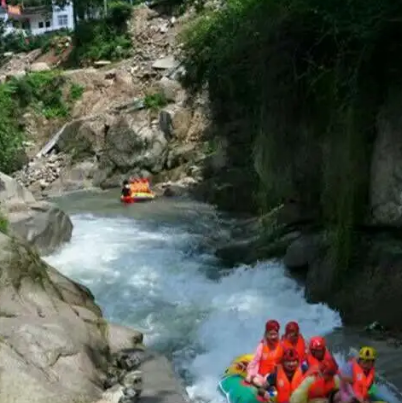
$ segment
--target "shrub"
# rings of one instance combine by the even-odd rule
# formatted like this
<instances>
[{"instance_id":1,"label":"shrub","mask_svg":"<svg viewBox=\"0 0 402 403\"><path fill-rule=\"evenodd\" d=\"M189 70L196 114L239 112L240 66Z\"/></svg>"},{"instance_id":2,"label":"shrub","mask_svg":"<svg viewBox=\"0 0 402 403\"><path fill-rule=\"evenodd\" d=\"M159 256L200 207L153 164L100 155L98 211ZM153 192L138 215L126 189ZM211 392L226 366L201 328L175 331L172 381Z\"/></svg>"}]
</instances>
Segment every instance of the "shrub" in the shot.
<instances>
[{"instance_id":1,"label":"shrub","mask_svg":"<svg viewBox=\"0 0 402 403\"><path fill-rule=\"evenodd\" d=\"M127 21L131 14L131 6L123 2L117 2L109 4L108 14L104 19L83 21L78 23L74 36L74 48L70 55L69 62L70 65L82 65L89 64L95 61L103 59L112 61L121 59L127 57L131 54L132 43L127 31Z\"/></svg>"},{"instance_id":2,"label":"shrub","mask_svg":"<svg viewBox=\"0 0 402 403\"><path fill-rule=\"evenodd\" d=\"M0 85L0 171L7 173L10 173L19 168L20 168L19 163L21 160L19 154L22 148L23 136L22 128L18 125L17 105L12 96L12 89L6 85Z\"/></svg>"},{"instance_id":3,"label":"shrub","mask_svg":"<svg viewBox=\"0 0 402 403\"><path fill-rule=\"evenodd\" d=\"M75 101L80 99L82 96L85 89L86 88L76 83L72 83L70 87L69 98L71 101Z\"/></svg>"},{"instance_id":4,"label":"shrub","mask_svg":"<svg viewBox=\"0 0 402 403\"><path fill-rule=\"evenodd\" d=\"M167 100L164 94L159 92L154 93L146 95L145 99L144 100L144 104L146 108L154 110L157 110L167 105Z\"/></svg>"},{"instance_id":5,"label":"shrub","mask_svg":"<svg viewBox=\"0 0 402 403\"><path fill-rule=\"evenodd\" d=\"M4 214L0 212L0 232L6 234L8 233L8 229L9 225L8 219L4 216Z\"/></svg>"},{"instance_id":6,"label":"shrub","mask_svg":"<svg viewBox=\"0 0 402 403\"><path fill-rule=\"evenodd\" d=\"M47 52L51 48L54 38L58 36L70 35L69 30L63 29L62 30L54 31L41 35L24 35L19 32L9 34L2 38L2 45L3 51L11 51L15 53L28 52L37 49L42 49L43 52Z\"/></svg>"},{"instance_id":7,"label":"shrub","mask_svg":"<svg viewBox=\"0 0 402 403\"><path fill-rule=\"evenodd\" d=\"M24 108L30 105L39 112L43 114L47 118L66 117L69 111L67 106L62 97L62 86L65 82L65 78L57 71L46 71L44 72L37 72L31 73L21 78L13 78L8 84L14 98L20 107Z\"/></svg>"}]
</instances>

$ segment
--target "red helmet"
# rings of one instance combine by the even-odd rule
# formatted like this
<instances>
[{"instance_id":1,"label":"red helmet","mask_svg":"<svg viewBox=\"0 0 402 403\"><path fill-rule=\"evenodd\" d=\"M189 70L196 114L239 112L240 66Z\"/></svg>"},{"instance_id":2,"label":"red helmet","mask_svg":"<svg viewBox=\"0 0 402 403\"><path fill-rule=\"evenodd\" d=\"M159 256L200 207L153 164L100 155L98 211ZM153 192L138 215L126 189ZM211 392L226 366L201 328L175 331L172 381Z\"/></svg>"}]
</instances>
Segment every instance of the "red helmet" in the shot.
<instances>
[{"instance_id":1,"label":"red helmet","mask_svg":"<svg viewBox=\"0 0 402 403\"><path fill-rule=\"evenodd\" d=\"M324 350L326 347L326 342L324 338L319 336L318 336L311 338L309 345L309 349L312 350Z\"/></svg>"},{"instance_id":2,"label":"red helmet","mask_svg":"<svg viewBox=\"0 0 402 403\"><path fill-rule=\"evenodd\" d=\"M297 351L293 348L290 348L285 350L282 357L282 361L299 361L299 355Z\"/></svg>"},{"instance_id":3,"label":"red helmet","mask_svg":"<svg viewBox=\"0 0 402 403\"><path fill-rule=\"evenodd\" d=\"M330 375L334 375L336 374L338 370L338 366L336 362L332 359L330 360L324 360L320 363L319 368L320 372L323 374Z\"/></svg>"},{"instance_id":4,"label":"red helmet","mask_svg":"<svg viewBox=\"0 0 402 403\"><path fill-rule=\"evenodd\" d=\"M265 331L268 332L273 330L279 332L280 328L280 325L278 321L274 320L269 320L268 322L267 320L265 327Z\"/></svg>"},{"instance_id":5,"label":"red helmet","mask_svg":"<svg viewBox=\"0 0 402 403\"><path fill-rule=\"evenodd\" d=\"M285 329L285 333L286 335L292 333L297 333L297 335L300 331L300 330L299 326L297 322L292 321L287 323Z\"/></svg>"}]
</instances>

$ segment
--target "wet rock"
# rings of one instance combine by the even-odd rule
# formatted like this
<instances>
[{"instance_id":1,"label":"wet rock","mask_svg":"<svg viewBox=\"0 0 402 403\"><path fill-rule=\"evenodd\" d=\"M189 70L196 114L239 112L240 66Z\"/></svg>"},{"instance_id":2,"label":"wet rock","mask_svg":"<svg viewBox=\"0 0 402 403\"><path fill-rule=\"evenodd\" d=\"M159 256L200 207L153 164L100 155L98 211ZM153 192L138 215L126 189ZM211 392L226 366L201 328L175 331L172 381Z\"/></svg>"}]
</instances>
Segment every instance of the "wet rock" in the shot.
<instances>
[{"instance_id":1,"label":"wet rock","mask_svg":"<svg viewBox=\"0 0 402 403\"><path fill-rule=\"evenodd\" d=\"M140 365L144 358L144 351L128 350L122 350L115 355L114 361L116 368L118 368L127 371L134 369L137 369Z\"/></svg>"},{"instance_id":2,"label":"wet rock","mask_svg":"<svg viewBox=\"0 0 402 403\"><path fill-rule=\"evenodd\" d=\"M380 331L384 332L386 330L383 325L381 325L378 321L374 321L369 325L365 327L365 331L368 332L376 331Z\"/></svg>"},{"instance_id":3,"label":"wet rock","mask_svg":"<svg viewBox=\"0 0 402 403\"><path fill-rule=\"evenodd\" d=\"M344 323L363 326L368 323L376 321L386 328L400 328L400 319L402 315L402 307L399 303L402 299L402 256L400 246L400 239L382 234L369 234L359 233L359 242L355 246L353 261L347 272L342 272L333 261L330 239L323 237L322 247L308 270L305 285L306 297L311 302L324 302L341 312ZM373 335L383 332L372 331Z\"/></svg>"},{"instance_id":4,"label":"wet rock","mask_svg":"<svg viewBox=\"0 0 402 403\"><path fill-rule=\"evenodd\" d=\"M284 258L284 265L290 269L306 269L311 262L315 257L319 250L319 243L321 238L321 234L314 234L310 235L306 234L300 237L292 242L287 249Z\"/></svg>"}]
</instances>

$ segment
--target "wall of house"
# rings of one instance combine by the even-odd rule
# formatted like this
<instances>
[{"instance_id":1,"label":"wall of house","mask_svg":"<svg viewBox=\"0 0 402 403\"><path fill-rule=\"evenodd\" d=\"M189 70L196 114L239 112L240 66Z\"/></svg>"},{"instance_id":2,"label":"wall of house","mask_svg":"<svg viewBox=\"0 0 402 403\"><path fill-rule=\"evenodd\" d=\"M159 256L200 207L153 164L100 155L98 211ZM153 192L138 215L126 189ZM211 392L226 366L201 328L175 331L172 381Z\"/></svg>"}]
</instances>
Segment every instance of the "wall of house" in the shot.
<instances>
[{"instance_id":1,"label":"wall of house","mask_svg":"<svg viewBox=\"0 0 402 403\"><path fill-rule=\"evenodd\" d=\"M28 20L29 18L31 31L34 35L39 35L48 32L61 29L63 28L74 29L73 8L71 4L61 9L55 6L51 15L34 14L35 15L27 15Z\"/></svg>"},{"instance_id":2,"label":"wall of house","mask_svg":"<svg viewBox=\"0 0 402 403\"><path fill-rule=\"evenodd\" d=\"M72 30L74 29L73 7L71 3L63 8L58 7L54 6L52 14L48 15L40 13L30 13L32 14L25 13L17 18L19 21L28 20L29 22L29 29L34 35L38 35L57 30L64 28ZM0 18L2 18L6 21L9 19L6 13L3 17L0 12ZM12 28L8 27L7 34Z\"/></svg>"}]
</instances>

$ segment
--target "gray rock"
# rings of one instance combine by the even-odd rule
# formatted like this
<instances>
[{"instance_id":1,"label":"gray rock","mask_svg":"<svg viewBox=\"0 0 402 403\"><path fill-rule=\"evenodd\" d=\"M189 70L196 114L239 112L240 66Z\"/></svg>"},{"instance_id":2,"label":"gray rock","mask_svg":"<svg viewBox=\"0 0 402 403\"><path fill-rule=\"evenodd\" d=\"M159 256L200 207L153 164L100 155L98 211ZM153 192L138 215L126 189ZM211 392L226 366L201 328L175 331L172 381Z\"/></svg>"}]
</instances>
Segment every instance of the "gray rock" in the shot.
<instances>
[{"instance_id":1,"label":"gray rock","mask_svg":"<svg viewBox=\"0 0 402 403\"><path fill-rule=\"evenodd\" d=\"M141 369L143 376L143 390L141 396L142 399L148 403L188 403L189 399L184 387L174 372L172 366L166 358L157 354L153 354L147 361L142 364Z\"/></svg>"},{"instance_id":2,"label":"gray rock","mask_svg":"<svg viewBox=\"0 0 402 403\"><path fill-rule=\"evenodd\" d=\"M143 335L141 332L122 326L115 324L110 324L108 329L108 333L110 349L112 354L116 353L122 350L135 348L137 349L143 347Z\"/></svg>"},{"instance_id":3,"label":"gray rock","mask_svg":"<svg viewBox=\"0 0 402 403\"><path fill-rule=\"evenodd\" d=\"M165 164L167 155L167 141L162 131L157 128L151 128L147 125L139 123L135 117L129 116L121 116L118 120L109 130L106 137L105 152L106 157L118 168L123 171L127 171L135 167L148 170L153 173L160 172Z\"/></svg>"},{"instance_id":4,"label":"gray rock","mask_svg":"<svg viewBox=\"0 0 402 403\"><path fill-rule=\"evenodd\" d=\"M176 68L179 64L177 60L176 61L174 57L175 56L171 55L157 60L152 64L152 68L157 69L167 70Z\"/></svg>"},{"instance_id":5,"label":"gray rock","mask_svg":"<svg viewBox=\"0 0 402 403\"><path fill-rule=\"evenodd\" d=\"M298 238L291 243L288 247L285 254L284 259L284 265L290 269L303 269L307 268L314 258L319 251L320 247L320 242L321 234L315 234L313 235L303 235Z\"/></svg>"},{"instance_id":6,"label":"gray rock","mask_svg":"<svg viewBox=\"0 0 402 403\"><path fill-rule=\"evenodd\" d=\"M201 159L203 155L198 149L197 144L193 143L186 144L172 144L170 148L166 163L166 169L172 169L189 162L197 160L197 157Z\"/></svg>"},{"instance_id":7,"label":"gray rock","mask_svg":"<svg viewBox=\"0 0 402 403\"><path fill-rule=\"evenodd\" d=\"M158 82L157 87L159 91L159 92L163 94L167 101L172 102L178 102L181 94L183 94L183 89L179 82L170 79L166 77L162 77L162 79Z\"/></svg>"},{"instance_id":8,"label":"gray rock","mask_svg":"<svg viewBox=\"0 0 402 403\"><path fill-rule=\"evenodd\" d=\"M37 247L42 254L47 254L53 251L63 243L67 242L71 239L73 226L69 217L61 210L57 207L47 202L38 202L29 204L29 210L17 212L13 212L9 214L10 227L13 233L21 238L26 240L30 245Z\"/></svg>"},{"instance_id":9,"label":"gray rock","mask_svg":"<svg viewBox=\"0 0 402 403\"><path fill-rule=\"evenodd\" d=\"M56 278L55 269L51 269L24 243L0 233L0 265L2 276L0 287L0 303L1 307L0 322L0 361L2 366L0 384L2 399L7 402L32 403L69 403L83 399L91 402L101 394L99 375L107 363L107 340L105 336L105 321L86 307L86 303L93 304L91 297L86 291L71 283L62 290L57 282L53 282L47 270L54 271L52 276ZM60 275L60 283L69 281ZM70 295L66 292L67 288L75 291Z\"/></svg>"},{"instance_id":10,"label":"gray rock","mask_svg":"<svg viewBox=\"0 0 402 403\"><path fill-rule=\"evenodd\" d=\"M190 111L177 105L169 105L169 106L161 110L159 114L159 126L160 128L167 138L175 138L183 140L185 139L187 135L191 125L192 115Z\"/></svg>"},{"instance_id":11,"label":"gray rock","mask_svg":"<svg viewBox=\"0 0 402 403\"><path fill-rule=\"evenodd\" d=\"M31 64L29 68L29 71L34 72L50 71L51 69L47 63L43 62L37 62L32 64Z\"/></svg>"},{"instance_id":12,"label":"gray rock","mask_svg":"<svg viewBox=\"0 0 402 403\"><path fill-rule=\"evenodd\" d=\"M72 224L70 219L65 213L55 206L49 203L38 203L30 192L22 186L14 179L0 172L0 201L3 211L6 215L9 221L12 233L22 239L26 240L31 246L36 246L43 253L49 253L54 250L62 243L70 240L72 232Z\"/></svg>"},{"instance_id":13,"label":"gray rock","mask_svg":"<svg viewBox=\"0 0 402 403\"><path fill-rule=\"evenodd\" d=\"M83 161L77 163L70 167L70 166L65 167L61 170L58 178L53 182L49 186L46 191L47 195L57 196L67 191L72 191L91 188L94 185L92 180L98 168L97 163L93 161Z\"/></svg>"}]
</instances>

